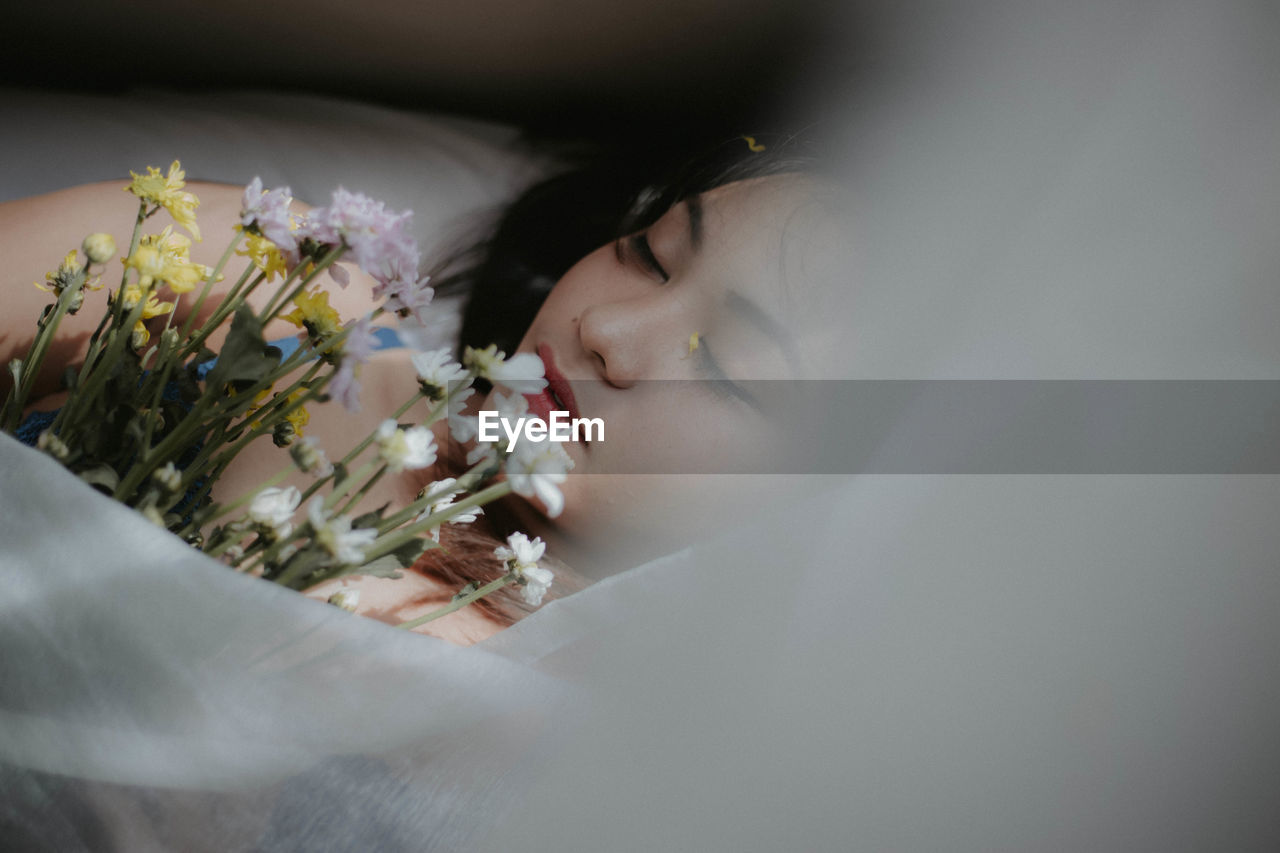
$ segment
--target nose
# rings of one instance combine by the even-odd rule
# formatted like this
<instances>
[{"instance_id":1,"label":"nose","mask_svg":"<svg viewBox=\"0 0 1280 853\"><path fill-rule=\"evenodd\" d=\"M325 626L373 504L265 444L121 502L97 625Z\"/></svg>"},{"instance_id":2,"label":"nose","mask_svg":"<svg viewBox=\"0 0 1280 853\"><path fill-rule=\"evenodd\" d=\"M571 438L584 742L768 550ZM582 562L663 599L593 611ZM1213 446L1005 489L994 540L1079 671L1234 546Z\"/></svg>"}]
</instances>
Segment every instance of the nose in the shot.
<instances>
[{"instance_id":1,"label":"nose","mask_svg":"<svg viewBox=\"0 0 1280 853\"><path fill-rule=\"evenodd\" d=\"M628 388L641 380L658 378L664 353L673 349L666 343L680 336L675 324L678 308L674 301L653 293L648 296L593 304L580 315L578 332L581 345L595 360L602 378L615 387Z\"/></svg>"}]
</instances>

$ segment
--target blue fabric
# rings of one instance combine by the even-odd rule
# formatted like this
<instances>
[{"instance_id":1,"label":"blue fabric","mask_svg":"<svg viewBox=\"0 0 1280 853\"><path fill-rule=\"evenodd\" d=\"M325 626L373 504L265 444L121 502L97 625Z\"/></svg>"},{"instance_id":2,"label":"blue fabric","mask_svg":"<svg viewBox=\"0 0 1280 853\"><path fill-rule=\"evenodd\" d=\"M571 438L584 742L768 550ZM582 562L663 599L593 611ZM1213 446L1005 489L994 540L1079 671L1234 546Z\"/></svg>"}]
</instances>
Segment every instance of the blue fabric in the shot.
<instances>
[{"instance_id":1,"label":"blue fabric","mask_svg":"<svg viewBox=\"0 0 1280 853\"><path fill-rule=\"evenodd\" d=\"M372 330L375 342L374 351L401 348L405 346L395 329L383 327L376 327ZM301 346L301 342L297 336L291 336L267 342L272 346L281 350L281 361L289 358ZM197 379L204 380L207 374L216 364L216 358L201 365L197 370Z\"/></svg>"}]
</instances>

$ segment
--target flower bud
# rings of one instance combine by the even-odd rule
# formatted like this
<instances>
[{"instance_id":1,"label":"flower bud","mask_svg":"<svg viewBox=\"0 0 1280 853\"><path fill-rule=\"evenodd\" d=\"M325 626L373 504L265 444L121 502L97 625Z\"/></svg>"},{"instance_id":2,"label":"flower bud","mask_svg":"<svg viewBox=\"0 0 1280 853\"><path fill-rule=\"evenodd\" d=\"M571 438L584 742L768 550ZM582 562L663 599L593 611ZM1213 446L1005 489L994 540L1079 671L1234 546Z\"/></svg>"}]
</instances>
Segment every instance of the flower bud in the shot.
<instances>
[{"instance_id":1,"label":"flower bud","mask_svg":"<svg viewBox=\"0 0 1280 853\"><path fill-rule=\"evenodd\" d=\"M263 489L252 499L247 514L250 519L264 535L273 540L287 537L292 530L291 520L300 500L300 494L297 488L291 486L284 488L269 487Z\"/></svg>"},{"instance_id":2,"label":"flower bud","mask_svg":"<svg viewBox=\"0 0 1280 853\"><path fill-rule=\"evenodd\" d=\"M83 305L84 299L84 295L83 290L76 290L70 297L67 308L67 313L73 315L77 313Z\"/></svg>"},{"instance_id":3,"label":"flower bud","mask_svg":"<svg viewBox=\"0 0 1280 853\"><path fill-rule=\"evenodd\" d=\"M272 437L276 447L282 448L290 446L294 441L297 436L297 431L293 424L287 420L279 423L275 426Z\"/></svg>"},{"instance_id":4,"label":"flower bud","mask_svg":"<svg viewBox=\"0 0 1280 853\"><path fill-rule=\"evenodd\" d=\"M154 471L151 476L156 485L170 494L175 494L182 488L182 475L172 461Z\"/></svg>"},{"instance_id":5,"label":"flower bud","mask_svg":"<svg viewBox=\"0 0 1280 853\"><path fill-rule=\"evenodd\" d=\"M327 599L327 603L338 607L341 609L354 613L358 606L360 595L359 589L341 589L334 593Z\"/></svg>"},{"instance_id":6,"label":"flower bud","mask_svg":"<svg viewBox=\"0 0 1280 853\"><path fill-rule=\"evenodd\" d=\"M310 437L305 437L290 446L290 453L293 460L300 470L308 474L319 477L326 477L333 473L333 467L327 458L325 453L316 440Z\"/></svg>"},{"instance_id":7,"label":"flower bud","mask_svg":"<svg viewBox=\"0 0 1280 853\"><path fill-rule=\"evenodd\" d=\"M64 463L70 456L70 451L67 445L55 434L51 430L46 430L37 437L37 448Z\"/></svg>"},{"instance_id":8,"label":"flower bud","mask_svg":"<svg viewBox=\"0 0 1280 853\"><path fill-rule=\"evenodd\" d=\"M82 245L82 249L90 262L96 264L104 264L114 256L117 250L116 244L113 237L109 234L99 232L87 236Z\"/></svg>"}]
</instances>

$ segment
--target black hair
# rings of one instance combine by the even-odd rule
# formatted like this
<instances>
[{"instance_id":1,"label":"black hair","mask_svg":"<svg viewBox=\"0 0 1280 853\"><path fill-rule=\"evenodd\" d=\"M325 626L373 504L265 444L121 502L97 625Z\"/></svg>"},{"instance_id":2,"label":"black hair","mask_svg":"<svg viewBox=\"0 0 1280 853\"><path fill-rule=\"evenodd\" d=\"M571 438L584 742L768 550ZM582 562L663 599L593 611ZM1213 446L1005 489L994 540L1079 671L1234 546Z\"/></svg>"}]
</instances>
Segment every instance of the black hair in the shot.
<instances>
[{"instance_id":1,"label":"black hair","mask_svg":"<svg viewBox=\"0 0 1280 853\"><path fill-rule=\"evenodd\" d=\"M581 258L618 238L649 226L678 201L734 181L776 174L814 171L820 161L805 136L758 135L733 137L705 147L694 157L615 147L578 160L576 165L531 187L504 210L490 236L444 259L431 278L442 295L468 294L458 348L495 344L508 354L515 350L554 284ZM445 532L448 549L429 549L416 567L454 589L466 583L486 584L504 571L492 555L504 531L517 529L515 518L499 503L486 506L485 526L496 532L492 535L476 525ZM530 610L513 586L477 602L478 610L500 626L508 626ZM553 598L585 585L585 581L566 566L558 564ZM462 469L460 448L452 444L430 477L455 476ZM476 382L483 393L488 383Z\"/></svg>"},{"instance_id":2,"label":"black hair","mask_svg":"<svg viewBox=\"0 0 1280 853\"><path fill-rule=\"evenodd\" d=\"M813 171L820 161L810 134L759 133L724 138L710 145L703 143L692 158L669 147L659 150L616 145L607 150L594 150L566 170L532 186L504 210L490 236L447 258L433 278L441 294L467 294L458 348L494 344L507 353L514 351L552 287L574 263L599 247L648 226L678 201L734 181L776 174Z\"/></svg>"}]
</instances>

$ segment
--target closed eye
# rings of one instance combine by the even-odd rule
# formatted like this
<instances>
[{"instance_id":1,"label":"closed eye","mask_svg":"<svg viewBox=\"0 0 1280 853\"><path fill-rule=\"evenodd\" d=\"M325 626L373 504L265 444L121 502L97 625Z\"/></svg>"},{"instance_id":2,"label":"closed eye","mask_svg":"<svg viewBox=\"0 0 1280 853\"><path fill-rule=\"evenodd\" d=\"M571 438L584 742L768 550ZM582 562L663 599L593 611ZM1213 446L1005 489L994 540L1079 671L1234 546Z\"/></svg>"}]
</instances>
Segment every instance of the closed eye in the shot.
<instances>
[{"instance_id":1,"label":"closed eye","mask_svg":"<svg viewBox=\"0 0 1280 853\"><path fill-rule=\"evenodd\" d=\"M710 377L708 381L713 392L718 396L737 399L758 410L763 411L760 402L740 385L729 379L705 342L705 338L701 338L697 349L699 365L703 372Z\"/></svg>"},{"instance_id":2,"label":"closed eye","mask_svg":"<svg viewBox=\"0 0 1280 853\"><path fill-rule=\"evenodd\" d=\"M619 240L615 246L615 250L621 262L625 262L628 257L634 258L644 271L658 278L665 284L670 280L670 275L655 255L650 244L647 233L642 232Z\"/></svg>"}]
</instances>

